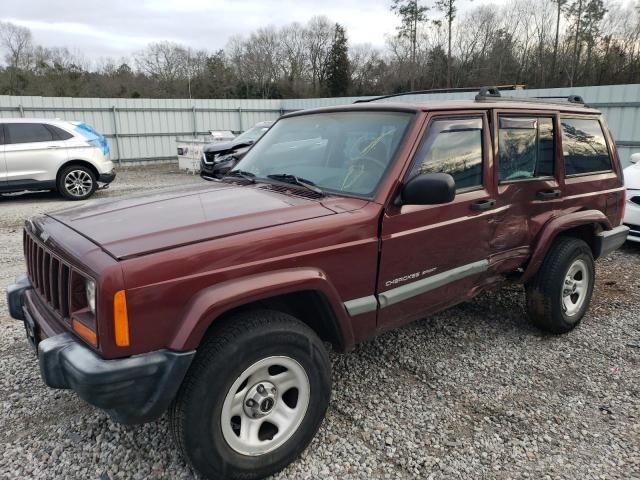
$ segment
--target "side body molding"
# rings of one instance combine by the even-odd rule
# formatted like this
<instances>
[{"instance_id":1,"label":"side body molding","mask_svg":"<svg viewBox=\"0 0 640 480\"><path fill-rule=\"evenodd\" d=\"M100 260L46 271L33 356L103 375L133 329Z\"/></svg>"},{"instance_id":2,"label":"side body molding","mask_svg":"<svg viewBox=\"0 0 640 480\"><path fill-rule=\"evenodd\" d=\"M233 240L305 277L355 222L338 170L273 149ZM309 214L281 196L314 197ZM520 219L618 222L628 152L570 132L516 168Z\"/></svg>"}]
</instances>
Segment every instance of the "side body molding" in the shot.
<instances>
[{"instance_id":1,"label":"side body molding","mask_svg":"<svg viewBox=\"0 0 640 480\"><path fill-rule=\"evenodd\" d=\"M183 319L173 337L170 348L180 351L197 348L207 329L221 315L230 310L248 303L290 293L305 291L314 291L323 295L332 312L340 338L342 349L348 350L354 347L354 337L351 321L335 288L323 272L314 268L294 268L256 274L216 284L195 294L185 308Z\"/></svg>"},{"instance_id":2,"label":"side body molding","mask_svg":"<svg viewBox=\"0 0 640 480\"><path fill-rule=\"evenodd\" d=\"M558 234L569 229L583 225L595 224L599 224L606 230L612 229L610 223L607 217L601 211L595 210L585 210L562 215L551 220L545 225L539 235L531 256L530 260L520 281L525 282L531 278L539 269L549 248Z\"/></svg>"}]
</instances>

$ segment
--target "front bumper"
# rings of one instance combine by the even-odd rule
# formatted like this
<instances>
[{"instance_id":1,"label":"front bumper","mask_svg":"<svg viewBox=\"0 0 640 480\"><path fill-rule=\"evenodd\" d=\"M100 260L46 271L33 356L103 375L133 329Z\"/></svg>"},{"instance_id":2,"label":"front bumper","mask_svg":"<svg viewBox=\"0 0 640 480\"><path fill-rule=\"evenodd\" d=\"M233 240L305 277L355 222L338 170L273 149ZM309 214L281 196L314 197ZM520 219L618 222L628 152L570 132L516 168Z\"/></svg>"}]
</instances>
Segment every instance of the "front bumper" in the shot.
<instances>
[{"instance_id":1,"label":"front bumper","mask_svg":"<svg viewBox=\"0 0 640 480\"><path fill-rule=\"evenodd\" d=\"M633 242L640 242L640 225L626 224L626 226L630 228L627 240Z\"/></svg>"},{"instance_id":2,"label":"front bumper","mask_svg":"<svg viewBox=\"0 0 640 480\"><path fill-rule=\"evenodd\" d=\"M50 387L58 389L72 389L87 402L106 411L114 421L127 424L143 423L155 420L161 416L174 398L195 355L195 351L184 352L158 351L127 358L108 360L102 358L69 333L63 333L48 337L38 343L36 338L32 338L35 322L24 302L24 292L31 287L26 276L21 276L15 285L8 286L7 297L11 317L25 321L28 335L37 348L40 369L43 380Z\"/></svg>"},{"instance_id":3,"label":"front bumper","mask_svg":"<svg viewBox=\"0 0 640 480\"><path fill-rule=\"evenodd\" d=\"M116 177L116 173L117 172L113 171L112 172L100 174L98 178L98 182L100 183L104 183L108 184L112 182L113 182Z\"/></svg>"},{"instance_id":4,"label":"front bumper","mask_svg":"<svg viewBox=\"0 0 640 480\"><path fill-rule=\"evenodd\" d=\"M599 258L605 256L622 246L626 240L629 232L629 226L621 225L610 230L603 231L595 235L594 244L594 257Z\"/></svg>"}]
</instances>

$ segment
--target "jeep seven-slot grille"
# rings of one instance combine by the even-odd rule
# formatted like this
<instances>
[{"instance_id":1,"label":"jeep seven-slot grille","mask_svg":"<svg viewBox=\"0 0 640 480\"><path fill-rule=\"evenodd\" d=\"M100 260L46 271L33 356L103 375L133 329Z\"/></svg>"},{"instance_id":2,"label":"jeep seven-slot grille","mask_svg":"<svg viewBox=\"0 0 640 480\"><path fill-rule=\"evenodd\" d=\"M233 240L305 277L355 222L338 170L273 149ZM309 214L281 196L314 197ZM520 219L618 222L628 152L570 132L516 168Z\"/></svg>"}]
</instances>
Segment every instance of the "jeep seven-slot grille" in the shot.
<instances>
[{"instance_id":1,"label":"jeep seven-slot grille","mask_svg":"<svg viewBox=\"0 0 640 480\"><path fill-rule=\"evenodd\" d=\"M71 267L45 249L25 229L23 239L28 275L34 289L47 304L63 318L69 318L71 280Z\"/></svg>"}]
</instances>

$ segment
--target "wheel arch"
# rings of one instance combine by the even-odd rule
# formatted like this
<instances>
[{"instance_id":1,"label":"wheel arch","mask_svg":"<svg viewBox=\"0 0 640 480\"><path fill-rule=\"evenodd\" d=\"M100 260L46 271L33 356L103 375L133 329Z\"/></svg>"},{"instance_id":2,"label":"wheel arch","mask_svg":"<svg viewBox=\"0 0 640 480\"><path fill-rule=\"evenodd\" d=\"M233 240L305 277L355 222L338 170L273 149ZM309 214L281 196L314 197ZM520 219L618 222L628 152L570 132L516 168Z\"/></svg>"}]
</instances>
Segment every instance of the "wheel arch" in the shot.
<instances>
[{"instance_id":1,"label":"wheel arch","mask_svg":"<svg viewBox=\"0 0 640 480\"><path fill-rule=\"evenodd\" d=\"M62 171L66 168L70 166L76 165L85 167L91 170L95 177L95 180L97 180L100 174L97 168L90 162L86 160L80 159L73 159L67 161L61 165L58 169L56 173L56 184L59 182Z\"/></svg>"},{"instance_id":2,"label":"wheel arch","mask_svg":"<svg viewBox=\"0 0 640 480\"><path fill-rule=\"evenodd\" d=\"M192 349L197 347L208 332L223 323L230 321L234 314L249 309L269 309L290 314L306 324L316 332L322 340L330 342L334 348L340 351L350 350L355 343L350 318L336 290L323 273L316 269L297 268L258 274L214 285L195 294L185 308L185 313L169 347L178 350Z\"/></svg>"},{"instance_id":3,"label":"wheel arch","mask_svg":"<svg viewBox=\"0 0 640 480\"><path fill-rule=\"evenodd\" d=\"M558 236L568 236L580 239L586 242L590 247L595 258L597 258L594 240L597 233L603 230L608 230L612 228L607 217L601 211L595 210L584 210L560 216L555 218L548 222L539 235L534 247L529 261L521 278L522 283L528 281L539 269L550 247Z\"/></svg>"}]
</instances>

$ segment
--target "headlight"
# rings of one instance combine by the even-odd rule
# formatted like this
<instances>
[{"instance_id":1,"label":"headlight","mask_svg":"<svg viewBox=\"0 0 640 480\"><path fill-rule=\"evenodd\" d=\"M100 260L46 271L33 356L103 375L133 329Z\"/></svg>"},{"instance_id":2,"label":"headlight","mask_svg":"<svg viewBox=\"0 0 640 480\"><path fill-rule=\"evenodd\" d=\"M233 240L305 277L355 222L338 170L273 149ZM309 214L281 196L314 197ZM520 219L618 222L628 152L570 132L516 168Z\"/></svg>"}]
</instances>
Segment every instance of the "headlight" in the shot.
<instances>
[{"instance_id":1,"label":"headlight","mask_svg":"<svg viewBox=\"0 0 640 480\"><path fill-rule=\"evenodd\" d=\"M95 315L96 309L96 286L94 281L87 279L85 285L85 289L87 304L93 314Z\"/></svg>"}]
</instances>

